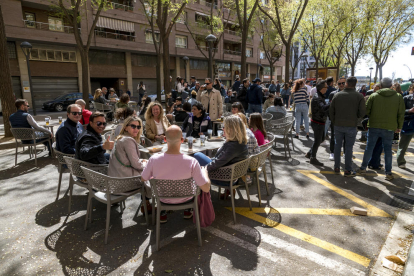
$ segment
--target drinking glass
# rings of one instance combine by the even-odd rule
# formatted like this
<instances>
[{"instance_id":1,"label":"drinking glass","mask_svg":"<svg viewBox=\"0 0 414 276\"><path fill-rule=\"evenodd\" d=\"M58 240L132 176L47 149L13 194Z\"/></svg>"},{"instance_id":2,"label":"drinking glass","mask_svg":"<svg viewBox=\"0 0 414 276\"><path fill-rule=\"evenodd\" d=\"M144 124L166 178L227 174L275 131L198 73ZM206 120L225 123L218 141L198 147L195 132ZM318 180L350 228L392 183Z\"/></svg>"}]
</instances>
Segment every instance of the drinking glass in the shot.
<instances>
[{"instance_id":1,"label":"drinking glass","mask_svg":"<svg viewBox=\"0 0 414 276\"><path fill-rule=\"evenodd\" d=\"M217 131L218 137L222 137L223 131L221 130L219 130Z\"/></svg>"},{"instance_id":2,"label":"drinking glass","mask_svg":"<svg viewBox=\"0 0 414 276\"><path fill-rule=\"evenodd\" d=\"M212 129L208 129L208 138L211 139L212 135Z\"/></svg>"},{"instance_id":3,"label":"drinking glass","mask_svg":"<svg viewBox=\"0 0 414 276\"><path fill-rule=\"evenodd\" d=\"M58 117L59 121L59 124L63 123L62 122L62 117L60 116Z\"/></svg>"},{"instance_id":4,"label":"drinking glass","mask_svg":"<svg viewBox=\"0 0 414 276\"><path fill-rule=\"evenodd\" d=\"M49 118L45 118L46 126L50 125L49 124L50 119Z\"/></svg>"},{"instance_id":5,"label":"drinking glass","mask_svg":"<svg viewBox=\"0 0 414 276\"><path fill-rule=\"evenodd\" d=\"M200 135L200 146L204 146L205 144L206 136L204 135Z\"/></svg>"},{"instance_id":6,"label":"drinking glass","mask_svg":"<svg viewBox=\"0 0 414 276\"><path fill-rule=\"evenodd\" d=\"M193 144L193 137L189 136L191 137L188 137L188 149L191 150L192 150Z\"/></svg>"},{"instance_id":7,"label":"drinking glass","mask_svg":"<svg viewBox=\"0 0 414 276\"><path fill-rule=\"evenodd\" d=\"M183 131L182 136L184 140L186 139L186 135L188 135L184 132Z\"/></svg>"}]
</instances>

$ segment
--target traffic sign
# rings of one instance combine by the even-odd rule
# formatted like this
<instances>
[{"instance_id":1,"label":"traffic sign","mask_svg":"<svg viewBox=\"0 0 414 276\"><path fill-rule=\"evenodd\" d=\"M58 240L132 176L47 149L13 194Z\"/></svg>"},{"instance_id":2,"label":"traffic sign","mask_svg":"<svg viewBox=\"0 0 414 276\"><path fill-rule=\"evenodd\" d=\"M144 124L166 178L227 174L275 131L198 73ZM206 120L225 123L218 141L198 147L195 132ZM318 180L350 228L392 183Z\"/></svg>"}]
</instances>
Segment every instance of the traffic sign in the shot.
<instances>
[{"instance_id":1,"label":"traffic sign","mask_svg":"<svg viewBox=\"0 0 414 276\"><path fill-rule=\"evenodd\" d=\"M411 55L414 55L414 47L412 47L412 51Z\"/></svg>"}]
</instances>

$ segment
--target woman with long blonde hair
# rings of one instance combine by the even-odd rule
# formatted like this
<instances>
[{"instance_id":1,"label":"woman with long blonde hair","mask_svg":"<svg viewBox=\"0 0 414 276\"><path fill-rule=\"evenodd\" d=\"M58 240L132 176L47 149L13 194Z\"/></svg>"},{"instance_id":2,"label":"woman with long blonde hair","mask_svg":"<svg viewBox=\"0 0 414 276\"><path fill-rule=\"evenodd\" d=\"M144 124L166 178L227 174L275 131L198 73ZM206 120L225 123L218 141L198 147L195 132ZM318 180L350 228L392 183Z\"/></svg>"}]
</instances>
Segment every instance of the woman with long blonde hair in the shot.
<instances>
[{"instance_id":1,"label":"woman with long blonde hair","mask_svg":"<svg viewBox=\"0 0 414 276\"><path fill-rule=\"evenodd\" d=\"M103 93L101 89L99 89L99 88L95 90L94 99L94 101L99 103L106 104L109 102L109 101L104 98L102 93Z\"/></svg>"},{"instance_id":2,"label":"woman with long blonde hair","mask_svg":"<svg viewBox=\"0 0 414 276\"><path fill-rule=\"evenodd\" d=\"M159 102L152 102L148 107L145 116L146 122L145 126L146 130L146 137L154 142L159 141L158 142L164 141L166 129L171 125L169 121L165 115L162 106Z\"/></svg>"}]
</instances>

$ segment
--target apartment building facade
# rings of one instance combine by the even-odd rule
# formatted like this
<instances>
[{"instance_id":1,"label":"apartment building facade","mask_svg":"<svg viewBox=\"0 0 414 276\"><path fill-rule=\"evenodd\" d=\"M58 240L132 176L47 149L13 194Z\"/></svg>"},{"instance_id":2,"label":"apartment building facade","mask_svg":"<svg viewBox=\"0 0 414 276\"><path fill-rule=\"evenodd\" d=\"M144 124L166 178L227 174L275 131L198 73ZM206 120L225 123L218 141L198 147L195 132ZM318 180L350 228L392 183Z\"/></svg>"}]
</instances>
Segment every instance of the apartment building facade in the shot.
<instances>
[{"instance_id":1,"label":"apartment building facade","mask_svg":"<svg viewBox=\"0 0 414 276\"><path fill-rule=\"evenodd\" d=\"M73 33L73 28L54 15L53 8L49 0L0 0L2 6L8 44L10 65L15 96L29 99L32 92L37 106L46 101L66 93L82 91L81 83L82 75L82 68ZM146 85L148 94L156 94L156 82L155 53L153 37L140 0L114 0L112 9L102 11L94 32L89 58L90 64L91 91L99 87L112 87L119 91L129 91L136 94L138 82L143 81ZM185 77L188 81L191 75L201 80L206 77L208 62L200 50L208 57L208 48L204 38L210 33L206 27L208 15L212 4L216 10L221 0L214 3L198 0L194 3L188 4L183 15L175 25L170 35L170 74L174 79L178 76ZM214 46L214 61L216 73L225 85L230 86L241 71L241 36L236 23L235 12L229 15L230 10L224 9L225 22L223 36ZM284 78L284 62L283 57L274 64L274 76L270 76L269 64L259 46L260 34L251 31L247 44L247 67L248 77L252 79L258 76L264 81ZM89 3L82 8L80 28L90 29L96 12ZM33 91L28 90L28 70L25 57L19 45L24 41L30 42L33 47L30 57L30 63ZM86 31L81 33L84 41L88 40ZM192 33L189 32L184 22L188 22ZM188 62L183 60L184 55L189 58ZM155 33L156 40L159 33Z\"/></svg>"}]
</instances>

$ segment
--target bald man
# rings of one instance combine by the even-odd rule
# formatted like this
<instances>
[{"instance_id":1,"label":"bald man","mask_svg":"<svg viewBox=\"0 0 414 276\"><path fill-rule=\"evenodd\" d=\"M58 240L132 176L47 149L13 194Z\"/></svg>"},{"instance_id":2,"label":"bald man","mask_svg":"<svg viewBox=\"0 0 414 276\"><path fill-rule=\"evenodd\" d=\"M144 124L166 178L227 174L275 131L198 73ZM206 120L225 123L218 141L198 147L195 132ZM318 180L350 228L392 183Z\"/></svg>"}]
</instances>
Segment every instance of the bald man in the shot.
<instances>
[{"instance_id":1,"label":"bald man","mask_svg":"<svg viewBox=\"0 0 414 276\"><path fill-rule=\"evenodd\" d=\"M201 168L197 160L189 155L182 154L180 151L181 143L183 142L182 131L178 126L174 125L166 129L164 140L167 142L168 150L164 153L153 155L149 160L141 175L143 182L153 178L160 179L179 180L192 178L202 191L206 192L210 192L210 180L207 172L205 168ZM185 198L183 199L161 199L162 203L173 204L181 204L192 200L192 198ZM193 214L191 209L184 210L184 218L188 219L192 218ZM165 211L162 211L160 217L160 223L167 223L167 216Z\"/></svg>"},{"instance_id":2,"label":"bald man","mask_svg":"<svg viewBox=\"0 0 414 276\"><path fill-rule=\"evenodd\" d=\"M80 106L81 106L82 116L81 120L79 121L82 125L86 125L89 124L89 119L92 113L92 112L87 109L86 108L86 104L84 100L83 99L79 99L74 103L76 104Z\"/></svg>"}]
</instances>

